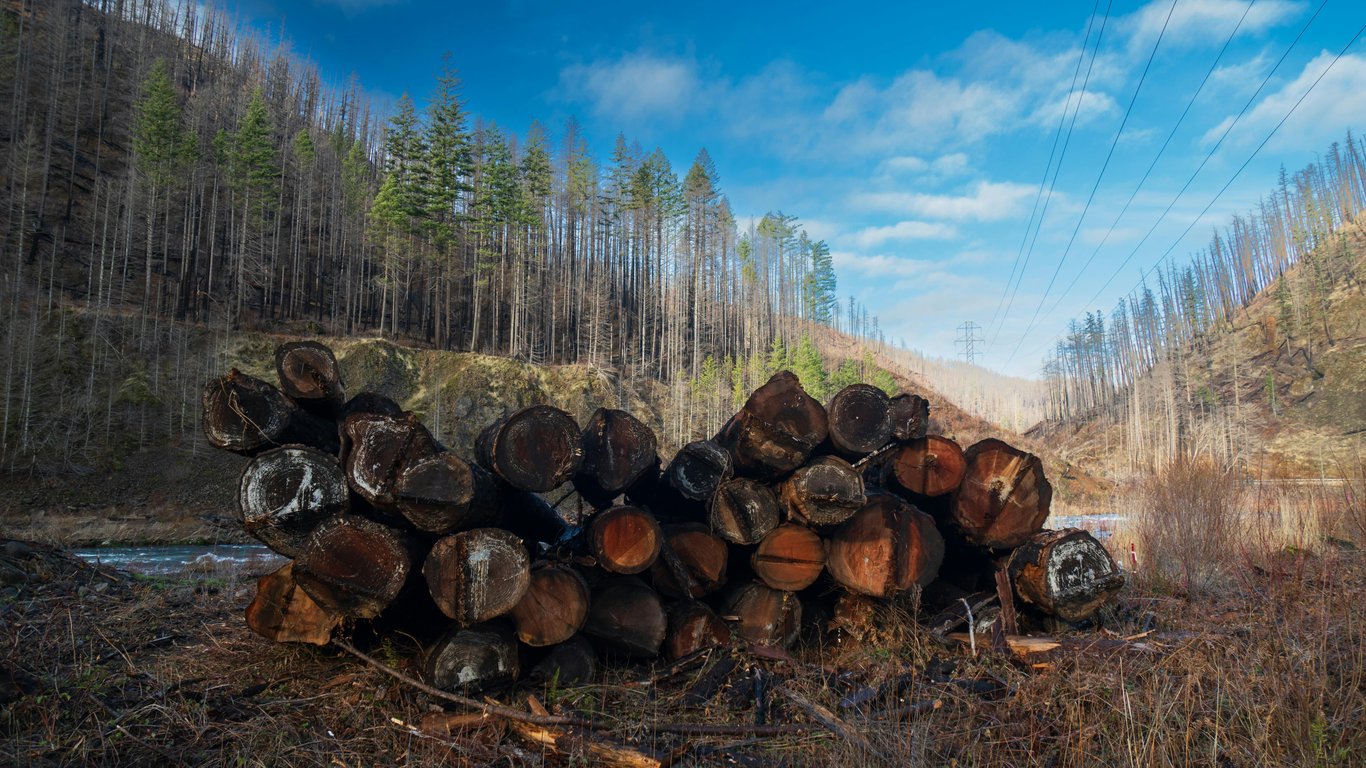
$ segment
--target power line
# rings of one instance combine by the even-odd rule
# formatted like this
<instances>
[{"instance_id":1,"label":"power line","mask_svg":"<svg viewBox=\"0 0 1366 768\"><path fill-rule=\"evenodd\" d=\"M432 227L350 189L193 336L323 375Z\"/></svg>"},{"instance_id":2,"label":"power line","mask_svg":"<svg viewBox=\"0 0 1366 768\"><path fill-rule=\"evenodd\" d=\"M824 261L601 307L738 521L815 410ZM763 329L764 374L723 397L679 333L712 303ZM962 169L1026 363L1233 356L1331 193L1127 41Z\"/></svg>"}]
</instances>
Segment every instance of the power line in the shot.
<instances>
[{"instance_id":1,"label":"power line","mask_svg":"<svg viewBox=\"0 0 1366 768\"><path fill-rule=\"evenodd\" d=\"M1031 212L1009 276L987 328L993 327L1009 292L1031 231L1034 225L1034 218L1048 182L1049 176L1067 118L1068 108L1071 104L1080 72L1090 40L1091 32L1095 22L1100 0L1096 0L1080 50L1067 96L1063 103L1048 160L1045 167ZM1060 157L1059 166L1063 163ZM1081 103L1078 99L1078 109Z\"/></svg>"},{"instance_id":2,"label":"power line","mask_svg":"<svg viewBox=\"0 0 1366 768\"><path fill-rule=\"evenodd\" d=\"M1104 176L1136 102L1164 36L1178 1L1173 0L1158 36L1117 131L1081 214L1067 245L1030 320L1019 341L1007 361L1007 365L1018 352L1025 339L1035 323L1049 295L1077 237Z\"/></svg>"},{"instance_id":3,"label":"power line","mask_svg":"<svg viewBox=\"0 0 1366 768\"><path fill-rule=\"evenodd\" d=\"M1093 68L1097 58L1113 0L1107 0L1107 6L1083 83L1082 90L1077 100L1077 105L1073 112L1063 144L1063 153L1053 173L1053 177L1049 184L1049 189L1041 212L1017 279L1006 306L1005 312L992 338L993 345L1004 326L1005 317L1008 316L1025 274L1042 226L1043 221L1052 198L1056 183L1085 94ZM1064 117L1066 112L1066 105L1064 105Z\"/></svg>"}]
</instances>

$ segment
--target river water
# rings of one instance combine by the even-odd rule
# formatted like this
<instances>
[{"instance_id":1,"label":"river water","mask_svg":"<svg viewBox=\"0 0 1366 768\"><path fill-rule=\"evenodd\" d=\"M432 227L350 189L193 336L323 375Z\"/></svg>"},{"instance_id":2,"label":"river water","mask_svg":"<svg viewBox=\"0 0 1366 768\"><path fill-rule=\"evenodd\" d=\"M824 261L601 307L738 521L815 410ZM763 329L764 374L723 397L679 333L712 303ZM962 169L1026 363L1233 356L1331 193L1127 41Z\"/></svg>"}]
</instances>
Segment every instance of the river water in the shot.
<instances>
[{"instance_id":1,"label":"river water","mask_svg":"<svg viewBox=\"0 0 1366 768\"><path fill-rule=\"evenodd\" d=\"M287 560L260 544L222 544L218 545L165 545L123 546L77 549L72 553L89 562L112 568L148 575L204 575L221 576L265 573L280 567Z\"/></svg>"}]
</instances>

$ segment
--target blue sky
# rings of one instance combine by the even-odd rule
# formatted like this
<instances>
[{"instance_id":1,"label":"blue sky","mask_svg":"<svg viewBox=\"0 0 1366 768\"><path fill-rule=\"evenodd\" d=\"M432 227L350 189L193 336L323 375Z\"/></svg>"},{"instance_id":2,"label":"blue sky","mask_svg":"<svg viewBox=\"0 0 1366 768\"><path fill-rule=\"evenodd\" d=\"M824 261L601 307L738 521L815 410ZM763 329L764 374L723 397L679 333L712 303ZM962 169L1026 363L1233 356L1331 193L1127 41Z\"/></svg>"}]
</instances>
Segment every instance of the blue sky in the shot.
<instances>
[{"instance_id":1,"label":"blue sky","mask_svg":"<svg viewBox=\"0 0 1366 768\"><path fill-rule=\"evenodd\" d=\"M711 153L735 212L743 218L774 210L797 215L811 236L827 240L834 254L842 297L855 296L877 314L888 337L931 354L954 356L956 327L969 319L987 328L985 366L1035 376L1043 353L1072 316L1111 306L1166 254L1178 260L1202 247L1233 213L1247 211L1273 187L1280 164L1297 171L1350 130L1366 131L1366 40L1357 39L1221 197L1214 198L1366 22L1366 3L1352 0L1182 0L1093 2L844 4L691 2L658 9L647 3L427 3L407 0L241 0L228 10L258 30L286 37L297 55L315 63L331 83L355 74L369 93L385 105L407 90L421 103L449 50L470 111L520 134L536 119L556 135L570 116L578 118L598 159L606 158L618 131L647 148L663 147L681 177L701 146ZM1060 122L1072 127L1051 193L1042 184ZM1024 251L1029 267L1006 313L1007 280ZM1035 236L1027 227L1046 200L1046 212ZM1179 200L1176 195L1207 155L1208 162ZM1191 98L1217 58L1219 64L1193 103Z\"/></svg>"}]
</instances>

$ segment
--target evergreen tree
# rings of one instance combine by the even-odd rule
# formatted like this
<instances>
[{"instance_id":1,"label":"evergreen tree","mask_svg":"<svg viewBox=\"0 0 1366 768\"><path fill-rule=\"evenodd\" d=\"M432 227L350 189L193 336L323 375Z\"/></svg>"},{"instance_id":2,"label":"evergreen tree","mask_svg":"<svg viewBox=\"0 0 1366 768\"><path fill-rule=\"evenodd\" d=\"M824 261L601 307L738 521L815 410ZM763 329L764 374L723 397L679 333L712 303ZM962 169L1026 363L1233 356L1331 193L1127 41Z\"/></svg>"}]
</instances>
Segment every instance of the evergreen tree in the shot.
<instances>
[{"instance_id":1,"label":"evergreen tree","mask_svg":"<svg viewBox=\"0 0 1366 768\"><path fill-rule=\"evenodd\" d=\"M807 334L803 333L792 360L792 370L797 375L806 391L817 400L824 402L830 393L823 359L821 354Z\"/></svg>"},{"instance_id":2,"label":"evergreen tree","mask_svg":"<svg viewBox=\"0 0 1366 768\"><path fill-rule=\"evenodd\" d=\"M145 81L145 95L135 106L135 118L133 142L138 168L154 187L163 187L176 178L181 168L194 160L195 150L194 135L184 128L182 111L169 77L164 60L157 60Z\"/></svg>"},{"instance_id":3,"label":"evergreen tree","mask_svg":"<svg viewBox=\"0 0 1366 768\"><path fill-rule=\"evenodd\" d=\"M815 322L830 325L838 308L838 299L836 293L836 278L830 248L824 240L809 244L809 252L811 265L803 286L803 292L807 317Z\"/></svg>"}]
</instances>

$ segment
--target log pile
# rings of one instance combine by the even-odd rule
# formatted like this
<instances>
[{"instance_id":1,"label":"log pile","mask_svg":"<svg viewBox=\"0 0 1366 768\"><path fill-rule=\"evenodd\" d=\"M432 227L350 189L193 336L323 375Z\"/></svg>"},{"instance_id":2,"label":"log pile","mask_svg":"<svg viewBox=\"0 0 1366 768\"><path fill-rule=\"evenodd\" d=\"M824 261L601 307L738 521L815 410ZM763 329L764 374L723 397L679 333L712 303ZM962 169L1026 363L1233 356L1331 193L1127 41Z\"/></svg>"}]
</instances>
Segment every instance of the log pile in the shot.
<instances>
[{"instance_id":1,"label":"log pile","mask_svg":"<svg viewBox=\"0 0 1366 768\"><path fill-rule=\"evenodd\" d=\"M1011 623L1028 615L1083 622L1116 594L1124 579L1103 546L1083 530L1045 531L1053 491L1038 458L994 438L963 448L948 437L929 433L928 402L914 394L890 398L874 386L852 384L823 405L808 395L795 375L784 370L756 390L713 439L689 443L664 463L651 428L625 411L599 408L581 428L570 414L548 405L531 405L487 427L466 453L443 445L416 417L381 395L364 391L348 399L332 350L314 341L281 345L276 357L280 387L235 370L207 384L203 394L203 429L212 446L248 457L238 495L243 528L292 562L261 579L246 618L251 629L274 641L325 644L339 628L402 632L425 642L428 683L449 690L478 690L521 678L583 680L595 674L599 656L678 659L708 647L730 644L788 647L826 615L836 627L880 602L916 589L928 605L949 606L986 590L1003 590Z\"/></svg>"}]
</instances>

